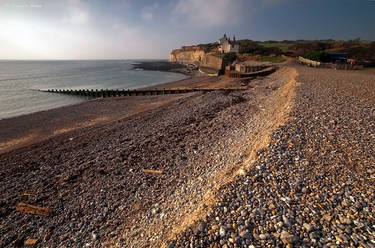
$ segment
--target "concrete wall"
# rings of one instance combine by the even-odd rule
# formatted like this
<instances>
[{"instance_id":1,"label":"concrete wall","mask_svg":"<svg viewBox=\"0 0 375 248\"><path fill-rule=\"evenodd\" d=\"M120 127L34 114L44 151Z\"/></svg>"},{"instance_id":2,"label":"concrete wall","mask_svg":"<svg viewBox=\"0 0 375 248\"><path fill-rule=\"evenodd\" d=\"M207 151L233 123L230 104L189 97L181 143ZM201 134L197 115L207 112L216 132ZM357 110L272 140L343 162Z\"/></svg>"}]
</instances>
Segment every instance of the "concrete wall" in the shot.
<instances>
[{"instance_id":1,"label":"concrete wall","mask_svg":"<svg viewBox=\"0 0 375 248\"><path fill-rule=\"evenodd\" d=\"M202 65L203 66L211 68L218 70L221 70L223 66L223 60L222 58L212 54L207 54L204 59Z\"/></svg>"}]
</instances>

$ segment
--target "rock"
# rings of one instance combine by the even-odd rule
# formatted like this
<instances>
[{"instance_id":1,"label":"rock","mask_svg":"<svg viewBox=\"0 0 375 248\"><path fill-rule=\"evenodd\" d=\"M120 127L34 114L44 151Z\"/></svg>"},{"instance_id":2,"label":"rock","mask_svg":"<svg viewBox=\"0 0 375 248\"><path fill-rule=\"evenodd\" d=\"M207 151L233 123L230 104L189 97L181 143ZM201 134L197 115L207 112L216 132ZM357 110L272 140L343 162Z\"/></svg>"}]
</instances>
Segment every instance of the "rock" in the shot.
<instances>
[{"instance_id":1,"label":"rock","mask_svg":"<svg viewBox=\"0 0 375 248\"><path fill-rule=\"evenodd\" d=\"M263 240L267 239L267 235L265 234L260 234L259 237L259 239Z\"/></svg>"},{"instance_id":2,"label":"rock","mask_svg":"<svg viewBox=\"0 0 375 248\"><path fill-rule=\"evenodd\" d=\"M226 231L224 227L222 225L219 230L219 233L221 237L225 237L226 233Z\"/></svg>"},{"instance_id":3,"label":"rock","mask_svg":"<svg viewBox=\"0 0 375 248\"><path fill-rule=\"evenodd\" d=\"M154 215L158 213L158 209L156 208L152 208L151 213Z\"/></svg>"},{"instance_id":4,"label":"rock","mask_svg":"<svg viewBox=\"0 0 375 248\"><path fill-rule=\"evenodd\" d=\"M239 236L244 239L251 239L251 234L247 231L243 231L239 233Z\"/></svg>"},{"instance_id":5,"label":"rock","mask_svg":"<svg viewBox=\"0 0 375 248\"><path fill-rule=\"evenodd\" d=\"M285 225L290 226L291 224L290 220L284 215L283 214L282 218Z\"/></svg>"},{"instance_id":6,"label":"rock","mask_svg":"<svg viewBox=\"0 0 375 248\"><path fill-rule=\"evenodd\" d=\"M339 217L339 221L343 224L349 225L352 224L352 220L351 220L348 218L341 216Z\"/></svg>"},{"instance_id":7,"label":"rock","mask_svg":"<svg viewBox=\"0 0 375 248\"><path fill-rule=\"evenodd\" d=\"M303 187L302 189L302 193L306 194L309 193L309 189L307 187Z\"/></svg>"},{"instance_id":8,"label":"rock","mask_svg":"<svg viewBox=\"0 0 375 248\"><path fill-rule=\"evenodd\" d=\"M310 232L311 231L313 227L309 224L308 223L304 223L303 226L307 232Z\"/></svg>"},{"instance_id":9,"label":"rock","mask_svg":"<svg viewBox=\"0 0 375 248\"><path fill-rule=\"evenodd\" d=\"M293 235L292 235L286 231L285 230L281 232L280 238L284 244L292 244L296 241L296 237Z\"/></svg>"},{"instance_id":10,"label":"rock","mask_svg":"<svg viewBox=\"0 0 375 248\"><path fill-rule=\"evenodd\" d=\"M198 225L198 229L200 232L204 232L206 228L206 224L203 222Z\"/></svg>"},{"instance_id":11,"label":"rock","mask_svg":"<svg viewBox=\"0 0 375 248\"><path fill-rule=\"evenodd\" d=\"M223 211L225 215L228 211L228 208L226 207L225 208L224 206Z\"/></svg>"},{"instance_id":12,"label":"rock","mask_svg":"<svg viewBox=\"0 0 375 248\"><path fill-rule=\"evenodd\" d=\"M323 217L323 219L327 221L328 222L330 222L332 218L333 217L329 214L324 214Z\"/></svg>"},{"instance_id":13,"label":"rock","mask_svg":"<svg viewBox=\"0 0 375 248\"><path fill-rule=\"evenodd\" d=\"M241 212L240 213L242 217L246 217L248 213L246 210L241 210Z\"/></svg>"}]
</instances>

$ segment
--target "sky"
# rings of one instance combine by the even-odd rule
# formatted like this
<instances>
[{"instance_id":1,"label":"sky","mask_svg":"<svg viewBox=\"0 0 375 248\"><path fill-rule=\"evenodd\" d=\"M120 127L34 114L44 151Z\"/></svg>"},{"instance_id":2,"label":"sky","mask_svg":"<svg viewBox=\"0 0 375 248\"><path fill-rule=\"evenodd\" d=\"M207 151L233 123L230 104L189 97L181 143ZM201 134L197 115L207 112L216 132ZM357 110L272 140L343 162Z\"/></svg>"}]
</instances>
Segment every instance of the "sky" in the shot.
<instances>
[{"instance_id":1,"label":"sky","mask_svg":"<svg viewBox=\"0 0 375 248\"><path fill-rule=\"evenodd\" d=\"M237 39L267 40L328 39L344 40L359 38L363 40L375 40L375 0L157 0L151 1L139 0L0 0L0 59L24 59L28 60L49 59L167 59L171 50L186 45L215 42L225 33L230 36L236 35Z\"/></svg>"}]
</instances>

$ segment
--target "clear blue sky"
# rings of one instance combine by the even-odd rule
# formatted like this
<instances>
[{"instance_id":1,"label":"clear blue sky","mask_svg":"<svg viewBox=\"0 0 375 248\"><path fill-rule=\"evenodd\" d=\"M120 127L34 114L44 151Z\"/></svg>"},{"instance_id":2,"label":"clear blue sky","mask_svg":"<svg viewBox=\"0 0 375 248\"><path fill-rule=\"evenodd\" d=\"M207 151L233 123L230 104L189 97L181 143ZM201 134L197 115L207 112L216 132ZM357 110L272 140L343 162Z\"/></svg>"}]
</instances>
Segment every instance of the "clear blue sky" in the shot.
<instances>
[{"instance_id":1,"label":"clear blue sky","mask_svg":"<svg viewBox=\"0 0 375 248\"><path fill-rule=\"evenodd\" d=\"M0 59L79 59L144 58L168 58L170 50L184 45L213 42L226 33L231 36L235 34L238 39L266 40L303 39L353 39L359 37L364 40L375 40L375 0L157 0L153 1L137 0L0 0Z\"/></svg>"}]
</instances>

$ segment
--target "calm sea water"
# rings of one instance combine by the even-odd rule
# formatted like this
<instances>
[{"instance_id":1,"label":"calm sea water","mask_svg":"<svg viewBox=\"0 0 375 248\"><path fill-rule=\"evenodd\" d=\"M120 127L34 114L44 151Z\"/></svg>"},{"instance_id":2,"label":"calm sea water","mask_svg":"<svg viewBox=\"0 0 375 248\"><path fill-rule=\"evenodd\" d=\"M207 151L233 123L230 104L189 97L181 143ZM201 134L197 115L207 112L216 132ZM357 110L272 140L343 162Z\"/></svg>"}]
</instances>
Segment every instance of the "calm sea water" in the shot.
<instances>
[{"instance_id":1,"label":"calm sea water","mask_svg":"<svg viewBox=\"0 0 375 248\"><path fill-rule=\"evenodd\" d=\"M131 64L139 61L133 60L102 60L100 61L0 61L0 119L26 114L81 102L87 99L83 97L55 94L35 91L35 89L46 89L50 88L69 89L131 89L165 82L169 82L182 79L187 77L181 74L165 72L151 71L133 71Z\"/></svg>"}]
</instances>

